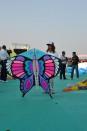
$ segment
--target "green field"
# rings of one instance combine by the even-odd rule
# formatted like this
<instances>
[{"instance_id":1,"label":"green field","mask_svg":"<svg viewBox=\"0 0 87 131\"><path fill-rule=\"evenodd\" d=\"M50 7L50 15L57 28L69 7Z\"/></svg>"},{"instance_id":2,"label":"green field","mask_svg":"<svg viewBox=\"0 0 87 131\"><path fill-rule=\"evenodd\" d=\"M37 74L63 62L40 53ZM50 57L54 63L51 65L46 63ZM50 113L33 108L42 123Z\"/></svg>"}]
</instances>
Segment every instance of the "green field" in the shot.
<instances>
[{"instance_id":1,"label":"green field","mask_svg":"<svg viewBox=\"0 0 87 131\"><path fill-rule=\"evenodd\" d=\"M9 80L8 83L1 83L0 81L0 131L6 131L6 129L10 129L10 131L87 131L87 92L86 90L82 91L68 92L66 93L62 91L64 87L66 87L68 84L75 83L78 81L79 81L83 80L87 78L87 75L82 75L79 80L75 79L73 81L71 80L59 80L58 76L57 78L56 76L55 83L55 92L57 92L53 95L53 99L52 99L46 94L44 94L42 88L38 87L34 87L29 93L28 92L24 98L21 97L21 93L19 89L19 81L17 80Z\"/></svg>"}]
</instances>

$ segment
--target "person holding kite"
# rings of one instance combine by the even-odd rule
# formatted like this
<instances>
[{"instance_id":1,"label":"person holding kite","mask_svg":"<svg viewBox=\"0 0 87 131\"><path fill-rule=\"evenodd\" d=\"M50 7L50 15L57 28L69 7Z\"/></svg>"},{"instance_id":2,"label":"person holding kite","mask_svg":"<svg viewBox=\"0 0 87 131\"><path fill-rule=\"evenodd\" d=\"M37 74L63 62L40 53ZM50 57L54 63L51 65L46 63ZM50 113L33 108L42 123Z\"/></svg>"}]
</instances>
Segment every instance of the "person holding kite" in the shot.
<instances>
[{"instance_id":1,"label":"person holding kite","mask_svg":"<svg viewBox=\"0 0 87 131\"><path fill-rule=\"evenodd\" d=\"M23 98L24 97L26 93L32 89L32 87L37 86L41 86L46 93L47 91L49 95L52 99L52 95L50 91L49 84L50 79L51 79L57 75L58 74L59 66L59 60L58 58L54 56L44 52L37 49L32 49L30 50L20 54L19 55L14 57L10 60L7 63L7 69L10 74L15 78L19 79L20 81L20 89L22 93Z\"/></svg>"},{"instance_id":2,"label":"person holding kite","mask_svg":"<svg viewBox=\"0 0 87 131\"><path fill-rule=\"evenodd\" d=\"M48 46L47 53L50 55L54 56L58 58L58 53L57 55L56 49L53 41L52 43L48 43L47 46ZM54 82L53 78L51 79L50 80L50 89L53 94L54 92L53 90L54 86Z\"/></svg>"}]
</instances>

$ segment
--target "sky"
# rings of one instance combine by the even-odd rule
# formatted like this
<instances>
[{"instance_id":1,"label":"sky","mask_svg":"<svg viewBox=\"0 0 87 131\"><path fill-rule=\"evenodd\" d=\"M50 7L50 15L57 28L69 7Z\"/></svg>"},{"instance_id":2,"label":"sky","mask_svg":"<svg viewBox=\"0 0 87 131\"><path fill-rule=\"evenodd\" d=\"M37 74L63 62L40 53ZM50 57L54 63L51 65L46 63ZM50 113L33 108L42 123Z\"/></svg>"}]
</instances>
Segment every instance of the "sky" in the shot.
<instances>
[{"instance_id":1,"label":"sky","mask_svg":"<svg viewBox=\"0 0 87 131\"><path fill-rule=\"evenodd\" d=\"M36 48L44 50L48 49L47 48L46 43L48 43L52 41L54 42L56 47L56 51L60 54L62 50L65 50L67 55L69 55L74 51L78 52L80 54L87 54L87 47L86 49L87 41L87 0L0 0L0 45L5 44L6 44L8 48L12 48L11 44L14 43L27 43L29 44L31 48Z\"/></svg>"}]
</instances>

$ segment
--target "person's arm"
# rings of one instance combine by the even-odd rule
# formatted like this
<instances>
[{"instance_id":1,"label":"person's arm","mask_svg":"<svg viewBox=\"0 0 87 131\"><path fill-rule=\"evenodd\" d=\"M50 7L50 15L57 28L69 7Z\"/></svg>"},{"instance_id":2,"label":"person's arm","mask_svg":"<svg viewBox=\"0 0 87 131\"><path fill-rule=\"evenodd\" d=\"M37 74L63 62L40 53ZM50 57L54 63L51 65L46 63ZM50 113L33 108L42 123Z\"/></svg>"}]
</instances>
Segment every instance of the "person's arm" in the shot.
<instances>
[{"instance_id":1,"label":"person's arm","mask_svg":"<svg viewBox=\"0 0 87 131\"><path fill-rule=\"evenodd\" d=\"M74 61L73 60L73 56L71 59L71 64L72 66Z\"/></svg>"},{"instance_id":2,"label":"person's arm","mask_svg":"<svg viewBox=\"0 0 87 131\"><path fill-rule=\"evenodd\" d=\"M66 56L66 62L68 62L68 58Z\"/></svg>"},{"instance_id":3,"label":"person's arm","mask_svg":"<svg viewBox=\"0 0 87 131\"><path fill-rule=\"evenodd\" d=\"M10 57L7 52L6 50L6 56L8 60Z\"/></svg>"},{"instance_id":4,"label":"person's arm","mask_svg":"<svg viewBox=\"0 0 87 131\"><path fill-rule=\"evenodd\" d=\"M77 55L78 59L78 62L80 62L79 57Z\"/></svg>"}]
</instances>

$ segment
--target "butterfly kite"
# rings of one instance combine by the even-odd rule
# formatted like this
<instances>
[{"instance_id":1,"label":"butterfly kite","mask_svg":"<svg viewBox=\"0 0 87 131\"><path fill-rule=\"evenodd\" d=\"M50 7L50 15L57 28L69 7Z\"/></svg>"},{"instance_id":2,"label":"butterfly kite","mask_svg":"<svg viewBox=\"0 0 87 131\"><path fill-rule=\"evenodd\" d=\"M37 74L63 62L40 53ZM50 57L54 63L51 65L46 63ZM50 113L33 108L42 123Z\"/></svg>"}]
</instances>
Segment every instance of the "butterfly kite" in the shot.
<instances>
[{"instance_id":1,"label":"butterfly kite","mask_svg":"<svg viewBox=\"0 0 87 131\"><path fill-rule=\"evenodd\" d=\"M59 59L53 56L36 49L32 49L26 52L22 53L19 55L15 57L10 60L8 60L7 65L7 69L10 74L15 78L19 79L20 81L20 88L21 92L25 95L33 86L38 85L42 87L46 92L49 92L50 87L49 86L49 80L57 75L59 70Z\"/></svg>"}]
</instances>

